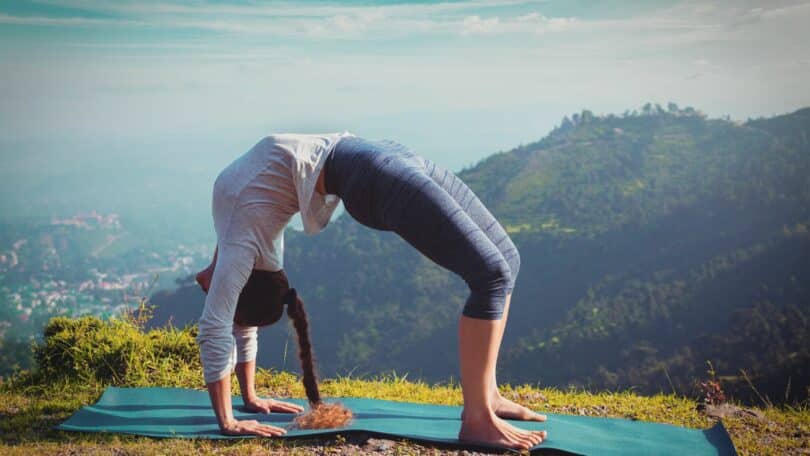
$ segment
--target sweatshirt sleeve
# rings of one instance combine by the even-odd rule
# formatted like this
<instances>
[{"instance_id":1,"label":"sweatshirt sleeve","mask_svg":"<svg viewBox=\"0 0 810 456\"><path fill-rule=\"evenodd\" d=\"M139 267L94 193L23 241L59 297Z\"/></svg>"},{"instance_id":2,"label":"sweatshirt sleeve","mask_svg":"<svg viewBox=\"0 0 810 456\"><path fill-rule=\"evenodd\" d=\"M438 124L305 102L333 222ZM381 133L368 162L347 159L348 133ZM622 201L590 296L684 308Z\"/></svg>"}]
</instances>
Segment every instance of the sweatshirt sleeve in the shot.
<instances>
[{"instance_id":1,"label":"sweatshirt sleeve","mask_svg":"<svg viewBox=\"0 0 810 456\"><path fill-rule=\"evenodd\" d=\"M234 359L235 345L233 320L238 298L253 269L258 251L248 243L233 243L225 242L219 244L217 261L210 286L206 296L204 308L199 323L199 333L197 339L199 344L205 382L210 383L220 380L231 373L235 363Z\"/></svg>"},{"instance_id":2,"label":"sweatshirt sleeve","mask_svg":"<svg viewBox=\"0 0 810 456\"><path fill-rule=\"evenodd\" d=\"M256 359L257 349L257 326L242 326L234 322L233 327L233 335L235 339L237 356L236 354L236 363L242 363L252 361Z\"/></svg>"}]
</instances>

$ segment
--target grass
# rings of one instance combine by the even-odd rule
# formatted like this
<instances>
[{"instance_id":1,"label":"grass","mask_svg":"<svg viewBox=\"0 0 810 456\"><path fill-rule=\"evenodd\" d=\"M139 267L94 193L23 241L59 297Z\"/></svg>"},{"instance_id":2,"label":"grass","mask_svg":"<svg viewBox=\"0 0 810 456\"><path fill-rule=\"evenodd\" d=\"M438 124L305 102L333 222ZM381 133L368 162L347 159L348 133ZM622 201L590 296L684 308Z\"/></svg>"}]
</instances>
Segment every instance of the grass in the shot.
<instances>
[{"instance_id":1,"label":"grass","mask_svg":"<svg viewBox=\"0 0 810 456\"><path fill-rule=\"evenodd\" d=\"M46 339L34 349L40 366L36 372L19 374L0 385L0 455L51 454L282 454L466 454L460 451L402 441L376 447L367 436L353 435L303 440L262 439L219 441L175 439L165 440L133 436L63 432L53 428L81 407L96 402L107 385L132 386L173 386L203 389L201 372L195 354L189 351L189 341L193 341L194 328L152 331L145 333L127 321L106 322L88 317L80 319L55 319L46 329ZM695 401L669 394L642 397L631 391L594 393L585 391L503 385L501 389L503 395L539 411L580 415L621 417L698 428L710 428L716 421L697 410ZM779 406L760 409L765 418L746 415L723 419L740 455L810 454L810 407ZM393 374L365 379L342 377L322 380L321 386L324 396L353 396L436 404L459 405L463 402L458 383L429 384ZM257 375L257 389L261 395L273 397L305 397L300 379L293 373L260 369ZM157 362L156 349L163 356L175 359L175 365ZM234 393L238 395L238 382L233 381Z\"/></svg>"}]
</instances>

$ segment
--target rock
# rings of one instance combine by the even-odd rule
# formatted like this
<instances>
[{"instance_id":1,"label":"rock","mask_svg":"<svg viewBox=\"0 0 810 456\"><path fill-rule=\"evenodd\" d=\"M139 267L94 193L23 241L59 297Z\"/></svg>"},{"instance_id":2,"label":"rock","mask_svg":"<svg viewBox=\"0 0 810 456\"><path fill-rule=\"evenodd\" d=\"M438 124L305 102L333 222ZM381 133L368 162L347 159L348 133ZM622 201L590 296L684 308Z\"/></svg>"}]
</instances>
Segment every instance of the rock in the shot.
<instances>
[{"instance_id":1,"label":"rock","mask_svg":"<svg viewBox=\"0 0 810 456\"><path fill-rule=\"evenodd\" d=\"M724 403L720 404L699 404L697 409L706 415L713 418L740 417L752 417L761 420L765 420L765 416L763 412L755 409L744 408L731 404Z\"/></svg>"},{"instance_id":2,"label":"rock","mask_svg":"<svg viewBox=\"0 0 810 456\"><path fill-rule=\"evenodd\" d=\"M366 443L363 450L370 451L377 451L384 452L389 450L393 448L396 443L392 440L371 438Z\"/></svg>"}]
</instances>

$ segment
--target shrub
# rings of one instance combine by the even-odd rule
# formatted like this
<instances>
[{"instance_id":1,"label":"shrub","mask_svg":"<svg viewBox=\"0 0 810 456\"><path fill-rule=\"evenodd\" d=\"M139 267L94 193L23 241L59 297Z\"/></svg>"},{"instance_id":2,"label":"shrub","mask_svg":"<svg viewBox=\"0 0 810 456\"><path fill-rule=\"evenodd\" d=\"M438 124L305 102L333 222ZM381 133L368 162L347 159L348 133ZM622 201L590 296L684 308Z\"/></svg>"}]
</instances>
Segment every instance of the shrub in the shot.
<instances>
[{"instance_id":1,"label":"shrub","mask_svg":"<svg viewBox=\"0 0 810 456\"><path fill-rule=\"evenodd\" d=\"M103 320L96 317L87 316L74 319L62 317L50 319L44 330L44 340L35 346L34 353L38 368L35 374L43 380L69 379L90 383L125 386L198 386L202 380L198 346L195 340L197 327L156 329L145 332L130 321L117 319Z\"/></svg>"}]
</instances>

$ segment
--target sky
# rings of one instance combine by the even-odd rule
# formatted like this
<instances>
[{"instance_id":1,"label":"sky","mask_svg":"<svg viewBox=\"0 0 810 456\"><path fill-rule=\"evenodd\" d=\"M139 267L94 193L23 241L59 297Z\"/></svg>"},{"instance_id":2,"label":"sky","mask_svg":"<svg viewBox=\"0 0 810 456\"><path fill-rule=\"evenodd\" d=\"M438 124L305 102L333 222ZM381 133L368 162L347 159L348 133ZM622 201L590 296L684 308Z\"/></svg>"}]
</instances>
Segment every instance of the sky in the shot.
<instances>
[{"instance_id":1,"label":"sky","mask_svg":"<svg viewBox=\"0 0 810 456\"><path fill-rule=\"evenodd\" d=\"M347 130L362 137L395 139L451 170L460 170L493 153L543 138L563 117L587 108L598 114L621 113L649 102L695 107L713 117L728 116L740 120L789 112L810 104L810 3L806 1L586 1L582 0L409 2L393 1L287 2L48 0L20 1L0 1L0 162L0 177L22 179L30 174L121 166L197 169L206 180L265 135L275 132L333 132Z\"/></svg>"}]
</instances>

